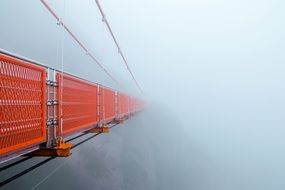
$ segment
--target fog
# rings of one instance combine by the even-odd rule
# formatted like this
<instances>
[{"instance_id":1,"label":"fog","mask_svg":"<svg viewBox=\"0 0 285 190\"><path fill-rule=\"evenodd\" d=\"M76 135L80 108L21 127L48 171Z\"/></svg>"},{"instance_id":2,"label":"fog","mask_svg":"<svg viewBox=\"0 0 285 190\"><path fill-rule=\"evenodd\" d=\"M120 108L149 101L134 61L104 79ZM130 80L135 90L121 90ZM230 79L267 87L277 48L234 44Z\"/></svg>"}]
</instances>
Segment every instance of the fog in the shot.
<instances>
[{"instance_id":1,"label":"fog","mask_svg":"<svg viewBox=\"0 0 285 190\"><path fill-rule=\"evenodd\" d=\"M124 44L136 74L147 94L151 95L161 110L157 110L156 119L160 119L160 123L154 123L152 132L157 134L157 143L161 141L159 158L162 174L166 176L168 186L160 189L212 189L216 190L229 189L284 189L285 154L283 150L285 145L284 134L284 112L285 51L285 33L283 1L220 1L211 1L207 0L199 1L127 1L103 2L112 19L113 27L128 29L117 32Z\"/></svg>"},{"instance_id":2,"label":"fog","mask_svg":"<svg viewBox=\"0 0 285 190\"><path fill-rule=\"evenodd\" d=\"M120 59L116 49L93 1L89 0L80 2L73 0L60 3L54 0L49 2L80 37L121 82L121 87L117 86L93 64L65 33L64 37L64 70L94 81L125 91L143 98L148 102L148 107L144 112L129 121L121 127L116 128L108 135L92 141L80 148L81 153L75 152L68 164L52 176L42 188L52 186L57 181L55 176L67 175L66 180L70 181L70 188L99 189L164 189L221 190L285 190L284 172L285 168L284 134L285 114L285 74L285 14L284 10L285 2L280 0L219 0L215 1L207 0L155 0L136 0L102 1L102 6L135 75L145 94L139 93ZM59 47L60 32L54 20L38 1L30 1L25 5L15 7L18 1L4 1L4 6L0 6L1 14L1 26L0 48L8 50L38 60L54 67L61 67L56 58L56 47ZM22 29L28 26L18 26L21 19L27 21L36 32ZM31 35L35 36L34 43L29 43L32 39ZM14 12L24 16L20 19Z\"/></svg>"}]
</instances>

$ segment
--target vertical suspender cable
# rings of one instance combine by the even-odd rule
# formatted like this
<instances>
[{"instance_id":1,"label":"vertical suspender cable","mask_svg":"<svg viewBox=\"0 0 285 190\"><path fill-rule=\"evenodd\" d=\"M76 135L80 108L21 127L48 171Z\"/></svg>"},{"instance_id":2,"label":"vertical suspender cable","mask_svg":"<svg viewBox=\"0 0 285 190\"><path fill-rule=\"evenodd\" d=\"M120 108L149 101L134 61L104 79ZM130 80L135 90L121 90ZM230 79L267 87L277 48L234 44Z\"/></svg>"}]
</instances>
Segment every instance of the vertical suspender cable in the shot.
<instances>
[{"instance_id":1,"label":"vertical suspender cable","mask_svg":"<svg viewBox=\"0 0 285 190\"><path fill-rule=\"evenodd\" d=\"M64 64L64 36L65 38L64 34L64 30L62 28L61 35L61 81L60 79L61 83L60 88L61 88L60 101L61 101L59 105L60 105L60 115L59 120L60 118L60 127L59 131L60 135L60 138L62 138L63 126L63 95L64 76L63 70ZM63 10L63 15L62 20L65 19L66 9L66 0L64 0L63 3L64 3Z\"/></svg>"},{"instance_id":2,"label":"vertical suspender cable","mask_svg":"<svg viewBox=\"0 0 285 190\"><path fill-rule=\"evenodd\" d=\"M137 87L143 95L143 93L142 88L140 86L134 76L124 55L122 51L112 30L109 23L108 24L108 20L107 20L102 8L99 2L99 0L95 0L97 6L102 16L102 21L105 22L106 25L112 37L112 38L118 49L118 52L122 58L124 63L125 64L127 69L131 76Z\"/></svg>"}]
</instances>

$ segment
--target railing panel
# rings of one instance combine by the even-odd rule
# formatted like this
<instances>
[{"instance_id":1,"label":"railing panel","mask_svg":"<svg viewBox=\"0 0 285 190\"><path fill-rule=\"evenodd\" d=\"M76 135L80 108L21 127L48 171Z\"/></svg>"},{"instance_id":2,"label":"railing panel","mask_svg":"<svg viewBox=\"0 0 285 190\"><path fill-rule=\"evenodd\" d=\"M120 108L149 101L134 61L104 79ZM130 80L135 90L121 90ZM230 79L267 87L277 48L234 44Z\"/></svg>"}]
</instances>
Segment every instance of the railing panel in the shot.
<instances>
[{"instance_id":1,"label":"railing panel","mask_svg":"<svg viewBox=\"0 0 285 190\"><path fill-rule=\"evenodd\" d=\"M104 121L107 122L108 122L115 119L116 115L116 110L115 105L116 107L115 100L115 91L112 90L107 88L104 88L103 96L104 102Z\"/></svg>"},{"instance_id":2,"label":"railing panel","mask_svg":"<svg viewBox=\"0 0 285 190\"><path fill-rule=\"evenodd\" d=\"M2 54L0 54L0 78L1 76L0 85L0 130L0 151L1 155L32 146L40 143L46 141L46 69L44 68L16 58Z\"/></svg>"},{"instance_id":3,"label":"railing panel","mask_svg":"<svg viewBox=\"0 0 285 190\"><path fill-rule=\"evenodd\" d=\"M134 113L135 106L134 108L135 105L134 104L134 99L131 97L129 97L129 109L130 113Z\"/></svg>"},{"instance_id":4,"label":"railing panel","mask_svg":"<svg viewBox=\"0 0 285 190\"><path fill-rule=\"evenodd\" d=\"M125 94L119 93L118 98L119 113L119 117L122 117L128 114L128 98Z\"/></svg>"},{"instance_id":5,"label":"railing panel","mask_svg":"<svg viewBox=\"0 0 285 190\"><path fill-rule=\"evenodd\" d=\"M79 132L84 130L89 127L93 126L98 123L97 110L97 90L98 86L92 83L75 77L70 75L66 74L57 73L58 88L59 94L58 92L59 108L58 113L60 114L59 118L60 128L62 128L62 134L65 135L72 133Z\"/></svg>"}]
</instances>

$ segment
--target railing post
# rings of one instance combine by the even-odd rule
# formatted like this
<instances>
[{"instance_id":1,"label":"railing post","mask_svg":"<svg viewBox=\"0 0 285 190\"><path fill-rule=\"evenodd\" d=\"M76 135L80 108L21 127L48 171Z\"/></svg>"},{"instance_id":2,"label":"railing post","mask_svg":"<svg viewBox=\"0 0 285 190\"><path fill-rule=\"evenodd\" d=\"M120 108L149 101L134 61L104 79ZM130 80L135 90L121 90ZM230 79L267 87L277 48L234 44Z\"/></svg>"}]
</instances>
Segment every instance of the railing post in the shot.
<instances>
[{"instance_id":1,"label":"railing post","mask_svg":"<svg viewBox=\"0 0 285 190\"><path fill-rule=\"evenodd\" d=\"M58 89L58 84L56 81L56 76L55 78L56 73L55 70L48 68L47 71L47 78L46 82L47 86L47 124L46 122L47 128L47 140L46 147L50 147L56 145L57 141L57 136L58 116L57 109L59 105L59 102L57 97Z\"/></svg>"}]
</instances>

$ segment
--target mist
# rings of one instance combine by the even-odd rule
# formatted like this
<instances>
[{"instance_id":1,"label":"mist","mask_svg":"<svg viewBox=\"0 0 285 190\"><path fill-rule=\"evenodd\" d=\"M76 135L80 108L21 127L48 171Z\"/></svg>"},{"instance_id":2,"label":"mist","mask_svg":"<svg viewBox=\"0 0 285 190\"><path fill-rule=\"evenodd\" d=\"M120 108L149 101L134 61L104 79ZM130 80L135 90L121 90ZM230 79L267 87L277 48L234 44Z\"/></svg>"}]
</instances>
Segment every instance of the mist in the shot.
<instances>
[{"instance_id":1,"label":"mist","mask_svg":"<svg viewBox=\"0 0 285 190\"><path fill-rule=\"evenodd\" d=\"M146 92L151 98L150 108L155 107L154 119L149 119L151 127L150 135L155 137L154 145L158 177L158 189L203 189L208 190L249 189L284 189L285 154L283 148L285 144L284 135L284 108L285 54L284 49L285 39L284 11L280 10L285 4L281 1L182 1L126 1L116 2L104 2L115 27L128 29L116 32L125 42L124 46L134 69Z\"/></svg>"},{"instance_id":2,"label":"mist","mask_svg":"<svg viewBox=\"0 0 285 190\"><path fill-rule=\"evenodd\" d=\"M135 75L145 94L139 93L120 59L93 1L80 2L73 0L65 2L49 1L68 24L122 83L119 88L93 64L65 34L63 51L59 51L59 55L64 55L64 70L117 89L124 90L147 101L147 108L137 116L114 130L111 134L91 141L74 153L66 165L49 179L42 188L52 186L57 180L56 176L66 175L66 179L70 180L69 188L98 189L151 189L232 190L285 190L284 172L285 168L284 134L285 114L285 63L285 2L280 0L242 0L238 1L228 0L188 0L146 0L142 1L136 0L102 1L103 8ZM55 51L59 46L60 32L53 19L36 0L27 2L30 12L20 6L15 7L17 1L5 1L6 8L0 7L1 14L5 13L5 17L0 18L2 34L0 38L1 48L38 60L54 67L63 68L57 60ZM13 7L29 21L37 32L22 29L27 27L8 22L8 18L18 20L10 11ZM36 43L27 45L33 33L37 34ZM25 185L28 190L33 183ZM34 18L35 13L40 19ZM8 32L17 29L15 33ZM38 46L45 46L44 50Z\"/></svg>"}]
</instances>

